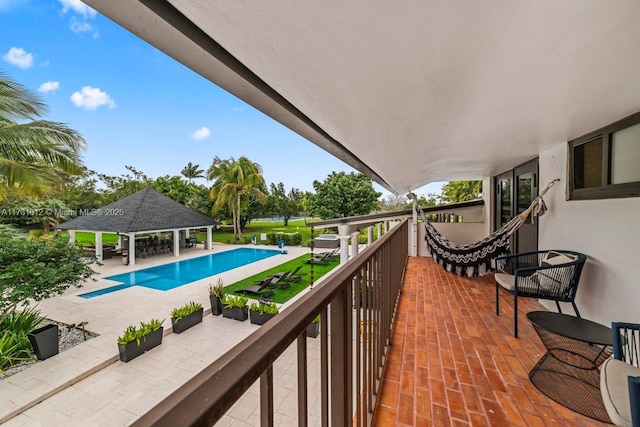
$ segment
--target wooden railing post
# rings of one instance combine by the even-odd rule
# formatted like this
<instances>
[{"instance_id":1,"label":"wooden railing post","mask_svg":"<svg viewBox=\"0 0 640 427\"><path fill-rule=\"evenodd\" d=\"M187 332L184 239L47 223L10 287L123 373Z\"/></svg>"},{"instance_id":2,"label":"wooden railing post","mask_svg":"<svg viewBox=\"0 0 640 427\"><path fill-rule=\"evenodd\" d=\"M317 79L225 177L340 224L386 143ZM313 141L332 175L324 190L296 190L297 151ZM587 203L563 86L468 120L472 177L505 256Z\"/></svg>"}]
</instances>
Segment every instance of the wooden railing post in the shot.
<instances>
[{"instance_id":1,"label":"wooden railing post","mask_svg":"<svg viewBox=\"0 0 640 427\"><path fill-rule=\"evenodd\" d=\"M330 305L330 333L331 351L330 374L330 392L331 400L330 417L332 426L346 426L352 424L353 410L353 370L352 315L352 286L344 286Z\"/></svg>"}]
</instances>

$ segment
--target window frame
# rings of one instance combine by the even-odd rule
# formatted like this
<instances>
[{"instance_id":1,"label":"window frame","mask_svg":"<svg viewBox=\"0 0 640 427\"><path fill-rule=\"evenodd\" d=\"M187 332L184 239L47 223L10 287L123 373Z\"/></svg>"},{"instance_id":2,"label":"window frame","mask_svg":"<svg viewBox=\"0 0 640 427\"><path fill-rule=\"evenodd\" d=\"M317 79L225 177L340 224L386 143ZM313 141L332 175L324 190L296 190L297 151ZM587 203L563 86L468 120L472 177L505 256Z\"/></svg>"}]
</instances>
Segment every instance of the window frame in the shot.
<instances>
[{"instance_id":1,"label":"window frame","mask_svg":"<svg viewBox=\"0 0 640 427\"><path fill-rule=\"evenodd\" d=\"M568 144L568 156L569 162L568 173L569 191L567 200L584 200L618 198L640 197L640 181L617 184L610 184L611 180L611 156L612 134L616 132L640 123L640 112L639 112L606 126L569 141ZM602 147L602 175L601 179L602 185L598 187L583 188L577 189L574 184L574 151L576 147L594 140L601 137L603 142Z\"/></svg>"}]
</instances>

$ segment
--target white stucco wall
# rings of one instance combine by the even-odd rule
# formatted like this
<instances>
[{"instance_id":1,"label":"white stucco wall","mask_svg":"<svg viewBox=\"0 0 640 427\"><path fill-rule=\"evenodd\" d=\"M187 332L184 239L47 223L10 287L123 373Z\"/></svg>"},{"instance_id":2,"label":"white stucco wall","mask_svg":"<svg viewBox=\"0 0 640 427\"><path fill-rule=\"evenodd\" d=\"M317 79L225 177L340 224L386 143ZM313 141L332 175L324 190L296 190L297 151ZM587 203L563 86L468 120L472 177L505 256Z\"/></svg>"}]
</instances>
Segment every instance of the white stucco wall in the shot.
<instances>
[{"instance_id":1,"label":"white stucco wall","mask_svg":"<svg viewBox=\"0 0 640 427\"><path fill-rule=\"evenodd\" d=\"M544 197L549 209L540 219L539 236L539 249L568 249L584 253L588 257L577 293L576 302L583 318L607 325L614 321L640 322L640 198L611 199L582 201L567 201L567 144L563 143L539 155L540 189L555 177L562 180ZM566 313L573 314L570 304L562 307ZM555 312L555 305L552 301L547 307Z\"/></svg>"}]
</instances>

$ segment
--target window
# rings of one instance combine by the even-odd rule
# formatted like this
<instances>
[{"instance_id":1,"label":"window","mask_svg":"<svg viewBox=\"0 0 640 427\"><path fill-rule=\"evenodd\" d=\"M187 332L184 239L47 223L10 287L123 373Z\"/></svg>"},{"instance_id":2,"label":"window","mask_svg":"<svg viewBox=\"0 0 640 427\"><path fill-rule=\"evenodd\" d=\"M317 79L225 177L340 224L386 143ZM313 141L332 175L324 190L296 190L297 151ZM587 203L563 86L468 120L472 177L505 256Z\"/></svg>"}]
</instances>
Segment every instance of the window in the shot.
<instances>
[{"instance_id":1,"label":"window","mask_svg":"<svg viewBox=\"0 0 640 427\"><path fill-rule=\"evenodd\" d=\"M569 142L570 164L569 176L570 180L570 199L576 200L630 197L640 197L640 112L622 120Z\"/></svg>"}]
</instances>

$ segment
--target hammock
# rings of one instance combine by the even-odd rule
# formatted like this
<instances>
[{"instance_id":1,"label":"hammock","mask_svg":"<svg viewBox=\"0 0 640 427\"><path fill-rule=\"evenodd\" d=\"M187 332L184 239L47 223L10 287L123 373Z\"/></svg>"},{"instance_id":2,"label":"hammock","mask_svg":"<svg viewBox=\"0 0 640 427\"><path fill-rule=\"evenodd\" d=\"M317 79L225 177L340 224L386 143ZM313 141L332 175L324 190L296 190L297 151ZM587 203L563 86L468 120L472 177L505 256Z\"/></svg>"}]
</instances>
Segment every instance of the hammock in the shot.
<instances>
[{"instance_id":1,"label":"hammock","mask_svg":"<svg viewBox=\"0 0 640 427\"><path fill-rule=\"evenodd\" d=\"M416 201L416 210L422 217L426 230L425 238L429 252L436 262L443 268L460 276L468 276L483 275L491 271L491 262L493 258L509 253L509 238L526 220L530 213L533 213L533 217L540 217L546 210L546 206L542 198L546 193L559 179L555 179L549 183L545 189L535 198L527 209L513 218L503 226L482 240L473 244L461 245L456 244L443 237L427 219L422 208L418 205L416 195L410 192L410 196Z\"/></svg>"}]
</instances>

